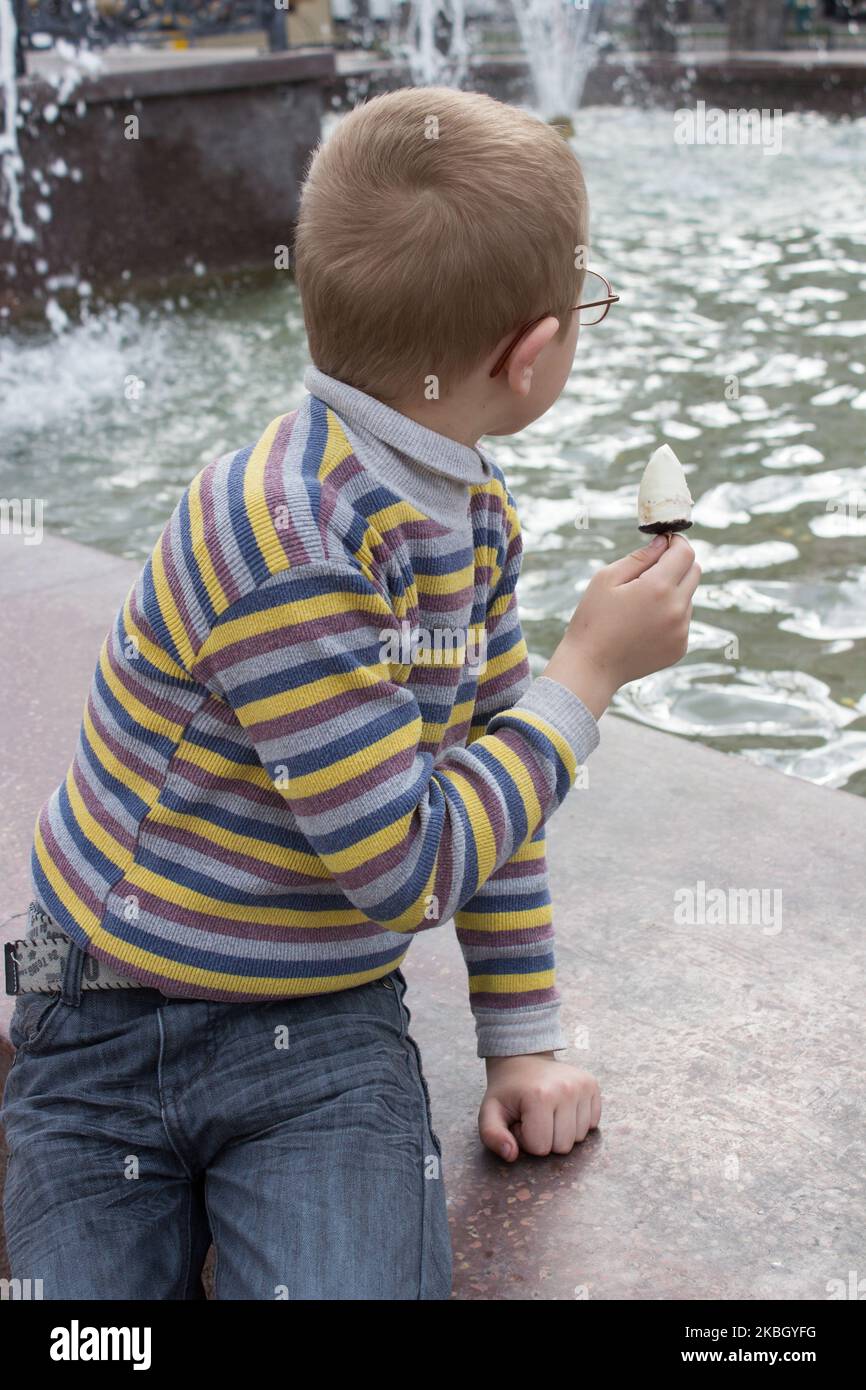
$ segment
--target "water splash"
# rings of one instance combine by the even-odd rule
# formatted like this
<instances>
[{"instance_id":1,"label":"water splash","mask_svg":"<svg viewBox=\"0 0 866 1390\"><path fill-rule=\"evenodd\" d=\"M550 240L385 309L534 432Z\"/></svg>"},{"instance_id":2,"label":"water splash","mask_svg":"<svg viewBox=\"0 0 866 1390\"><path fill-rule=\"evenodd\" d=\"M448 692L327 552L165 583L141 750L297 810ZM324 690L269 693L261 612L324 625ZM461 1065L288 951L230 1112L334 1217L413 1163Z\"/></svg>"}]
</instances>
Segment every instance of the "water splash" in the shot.
<instances>
[{"instance_id":1,"label":"water splash","mask_svg":"<svg viewBox=\"0 0 866 1390\"><path fill-rule=\"evenodd\" d=\"M412 0L404 35L393 43L395 51L401 52L408 64L414 86L442 85L460 88L468 75L470 54L466 29L465 0Z\"/></svg>"},{"instance_id":2,"label":"water splash","mask_svg":"<svg viewBox=\"0 0 866 1390\"><path fill-rule=\"evenodd\" d=\"M585 0L513 0L513 8L534 86L536 108L545 119L571 116L579 109L586 80L597 54L597 29L601 6Z\"/></svg>"},{"instance_id":3,"label":"water splash","mask_svg":"<svg viewBox=\"0 0 866 1390\"><path fill-rule=\"evenodd\" d=\"M20 243L34 241L35 233L25 220L21 203L19 180L24 168L18 145L18 115L16 57L17 28L11 0L0 0L0 88L3 98L4 126L0 136L0 168L8 212L8 222L1 228L4 239L11 238Z\"/></svg>"}]
</instances>

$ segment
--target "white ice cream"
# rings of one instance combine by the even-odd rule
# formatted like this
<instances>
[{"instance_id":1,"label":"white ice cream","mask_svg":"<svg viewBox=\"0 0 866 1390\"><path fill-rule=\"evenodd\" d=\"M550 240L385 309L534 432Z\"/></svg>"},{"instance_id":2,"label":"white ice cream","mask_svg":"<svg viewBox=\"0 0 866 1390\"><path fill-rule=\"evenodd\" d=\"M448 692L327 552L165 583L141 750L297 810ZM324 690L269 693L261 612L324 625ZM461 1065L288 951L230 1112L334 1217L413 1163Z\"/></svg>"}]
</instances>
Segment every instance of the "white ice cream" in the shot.
<instances>
[{"instance_id":1,"label":"white ice cream","mask_svg":"<svg viewBox=\"0 0 866 1390\"><path fill-rule=\"evenodd\" d=\"M638 498L639 529L663 527L670 524L673 529L681 530L691 525L691 518L693 502L682 467L676 455L669 445L664 444L653 453L641 479Z\"/></svg>"}]
</instances>

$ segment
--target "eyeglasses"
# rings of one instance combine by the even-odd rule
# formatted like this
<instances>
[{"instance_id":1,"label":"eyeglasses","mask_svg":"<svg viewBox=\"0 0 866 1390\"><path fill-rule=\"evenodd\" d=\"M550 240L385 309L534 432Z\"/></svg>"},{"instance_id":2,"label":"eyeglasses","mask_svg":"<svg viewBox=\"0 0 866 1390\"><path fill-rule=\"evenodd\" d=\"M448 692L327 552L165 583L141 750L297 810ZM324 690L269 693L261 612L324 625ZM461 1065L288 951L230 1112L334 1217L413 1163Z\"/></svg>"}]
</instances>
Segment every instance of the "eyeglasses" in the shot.
<instances>
[{"instance_id":1,"label":"eyeglasses","mask_svg":"<svg viewBox=\"0 0 866 1390\"><path fill-rule=\"evenodd\" d=\"M620 296L614 293L610 284L604 276L595 271L586 271L584 280L583 291L587 298L572 308L572 312L578 311L580 315L579 322L581 326L588 326L601 322L606 316L612 304L619 301ZM491 378L496 376L502 369L517 344L528 332L549 315L543 314L522 328L509 343L489 374Z\"/></svg>"}]
</instances>

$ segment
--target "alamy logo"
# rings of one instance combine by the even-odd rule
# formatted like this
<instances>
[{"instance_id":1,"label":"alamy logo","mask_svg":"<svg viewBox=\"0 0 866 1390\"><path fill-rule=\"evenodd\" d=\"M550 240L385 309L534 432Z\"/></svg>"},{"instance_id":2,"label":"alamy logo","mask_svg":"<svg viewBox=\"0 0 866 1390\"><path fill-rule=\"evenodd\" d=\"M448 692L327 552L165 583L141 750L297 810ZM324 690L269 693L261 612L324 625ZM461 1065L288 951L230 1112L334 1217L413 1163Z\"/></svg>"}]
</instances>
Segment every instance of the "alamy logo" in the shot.
<instances>
[{"instance_id":1,"label":"alamy logo","mask_svg":"<svg viewBox=\"0 0 866 1390\"><path fill-rule=\"evenodd\" d=\"M131 1361L135 1370L148 1370L151 1364L151 1327L107 1327L81 1326L78 1320L72 1320L70 1327L59 1326L52 1329L51 1335L50 1358L56 1361Z\"/></svg>"},{"instance_id":2,"label":"alamy logo","mask_svg":"<svg viewBox=\"0 0 866 1390\"><path fill-rule=\"evenodd\" d=\"M43 1299L43 1282L41 1278L34 1279L0 1278L0 1301L27 1301Z\"/></svg>"},{"instance_id":3,"label":"alamy logo","mask_svg":"<svg viewBox=\"0 0 866 1390\"><path fill-rule=\"evenodd\" d=\"M694 109L682 108L674 112L674 142L681 145L754 145L762 147L764 156L782 153L783 113L781 109L724 109L707 106L701 99Z\"/></svg>"},{"instance_id":4,"label":"alamy logo","mask_svg":"<svg viewBox=\"0 0 866 1390\"><path fill-rule=\"evenodd\" d=\"M380 660L383 664L464 667L480 674L486 667L486 630L482 627L457 628L439 627L430 629L413 625L403 618L398 629L388 628L380 630Z\"/></svg>"},{"instance_id":5,"label":"alamy logo","mask_svg":"<svg viewBox=\"0 0 866 1390\"><path fill-rule=\"evenodd\" d=\"M858 1272L854 1270L849 1270L847 1282L841 1278L834 1278L827 1281L826 1290L830 1301L845 1300L862 1301L866 1300L866 1278L858 1278Z\"/></svg>"},{"instance_id":6,"label":"alamy logo","mask_svg":"<svg viewBox=\"0 0 866 1390\"><path fill-rule=\"evenodd\" d=\"M679 888L674 891L674 921L676 925L746 925L759 926L765 935L777 935L782 926L782 889L740 888L708 888L704 880L699 880L694 888Z\"/></svg>"},{"instance_id":7,"label":"alamy logo","mask_svg":"<svg viewBox=\"0 0 866 1390\"><path fill-rule=\"evenodd\" d=\"M43 534L44 499L29 498L0 498L0 535L8 535L23 536L25 545L41 544Z\"/></svg>"}]
</instances>

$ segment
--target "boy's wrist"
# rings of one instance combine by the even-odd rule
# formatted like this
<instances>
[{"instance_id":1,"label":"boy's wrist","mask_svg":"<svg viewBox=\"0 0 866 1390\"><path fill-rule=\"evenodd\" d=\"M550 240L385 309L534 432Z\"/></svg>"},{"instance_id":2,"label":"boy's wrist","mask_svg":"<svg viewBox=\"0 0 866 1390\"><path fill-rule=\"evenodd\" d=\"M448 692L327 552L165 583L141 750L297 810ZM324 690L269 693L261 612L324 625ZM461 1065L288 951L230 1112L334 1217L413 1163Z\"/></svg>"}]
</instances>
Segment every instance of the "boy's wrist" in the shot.
<instances>
[{"instance_id":1,"label":"boy's wrist","mask_svg":"<svg viewBox=\"0 0 866 1390\"><path fill-rule=\"evenodd\" d=\"M486 1056L485 1062L488 1078L492 1077L495 1073L502 1070L507 1064L522 1060L527 1057L544 1058L555 1061L556 1057L554 1051L541 1051L543 1052L522 1053L505 1056Z\"/></svg>"},{"instance_id":2,"label":"boy's wrist","mask_svg":"<svg viewBox=\"0 0 866 1390\"><path fill-rule=\"evenodd\" d=\"M601 670L585 651L571 642L563 640L556 649L542 674L564 686L579 698L597 721L605 711L619 686L619 682L609 674Z\"/></svg>"}]
</instances>

